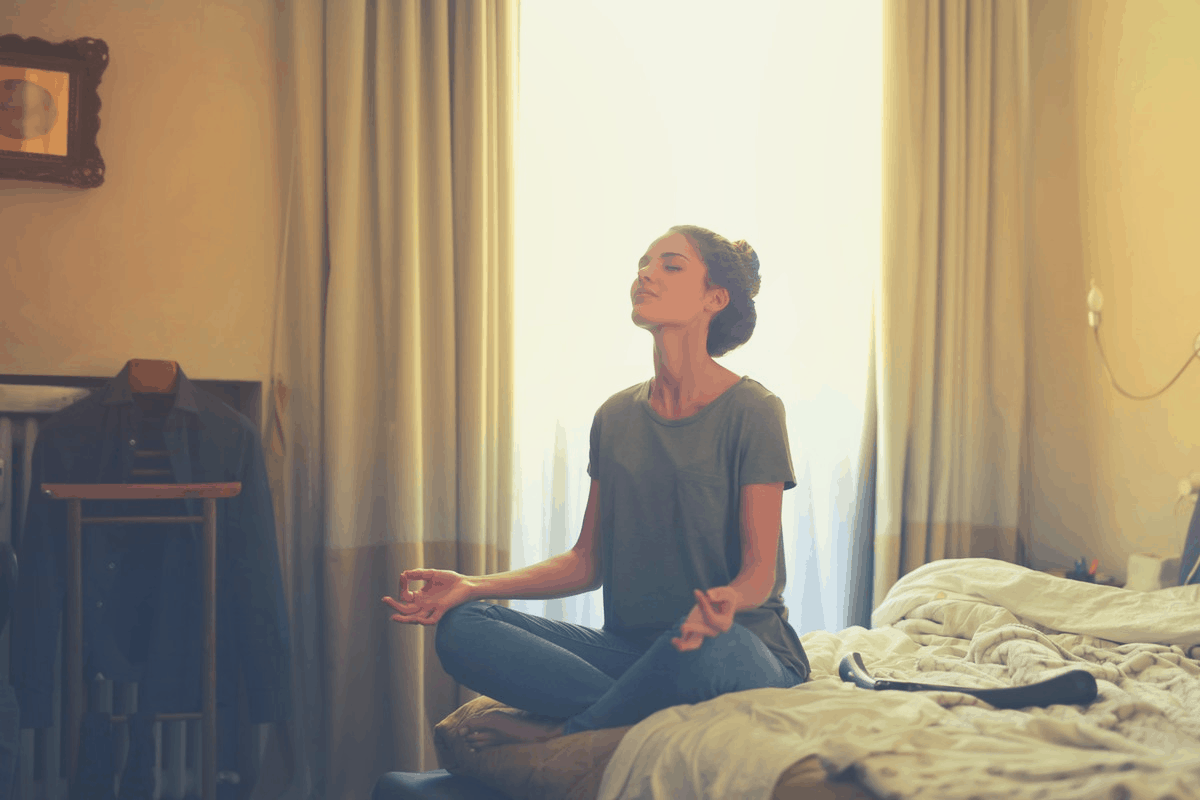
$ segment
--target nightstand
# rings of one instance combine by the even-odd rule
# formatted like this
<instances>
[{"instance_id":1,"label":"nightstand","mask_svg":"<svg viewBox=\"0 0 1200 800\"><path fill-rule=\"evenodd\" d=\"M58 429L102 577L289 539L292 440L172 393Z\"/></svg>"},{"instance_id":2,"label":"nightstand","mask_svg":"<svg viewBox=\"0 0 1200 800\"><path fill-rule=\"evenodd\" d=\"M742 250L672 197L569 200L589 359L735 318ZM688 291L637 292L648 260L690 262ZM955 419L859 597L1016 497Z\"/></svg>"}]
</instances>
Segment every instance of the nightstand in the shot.
<instances>
[{"instance_id":1,"label":"nightstand","mask_svg":"<svg viewBox=\"0 0 1200 800\"><path fill-rule=\"evenodd\" d=\"M1114 576L1103 573L1098 573L1094 582L1095 585L1113 586L1119 588L1123 588L1123 583L1117 580ZM1042 569L1040 571L1057 577L1066 579L1068 570L1061 568Z\"/></svg>"}]
</instances>

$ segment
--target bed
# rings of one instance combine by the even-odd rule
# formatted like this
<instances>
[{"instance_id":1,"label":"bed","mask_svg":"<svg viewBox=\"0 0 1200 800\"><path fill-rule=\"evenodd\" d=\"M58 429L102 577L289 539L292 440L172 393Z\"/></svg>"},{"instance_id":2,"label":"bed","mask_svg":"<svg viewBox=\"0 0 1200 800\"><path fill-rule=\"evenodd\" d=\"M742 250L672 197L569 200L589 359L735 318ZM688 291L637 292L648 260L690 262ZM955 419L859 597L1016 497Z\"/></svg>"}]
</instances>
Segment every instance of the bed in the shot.
<instances>
[{"instance_id":1,"label":"bed","mask_svg":"<svg viewBox=\"0 0 1200 800\"><path fill-rule=\"evenodd\" d=\"M442 766L452 774L470 776L516 800L625 800L631 798L738 798L767 800L897 798L1006 798L1174 800L1200 796L1200 584L1143 593L1079 582L990 559L953 559L926 564L900 579L872 616L872 627L810 633L801 637L813 669L811 681L792 689L765 689L729 694L701 704L667 708L628 728L582 733L532 745L508 745L471 754L459 731L474 716L500 704L481 696L436 725L435 740ZM1099 694L1091 705L1002 710L958 692L872 692L842 681L837 672L842 657L857 651L874 677L982 688L1030 684L1079 668L1095 676Z\"/></svg>"}]
</instances>

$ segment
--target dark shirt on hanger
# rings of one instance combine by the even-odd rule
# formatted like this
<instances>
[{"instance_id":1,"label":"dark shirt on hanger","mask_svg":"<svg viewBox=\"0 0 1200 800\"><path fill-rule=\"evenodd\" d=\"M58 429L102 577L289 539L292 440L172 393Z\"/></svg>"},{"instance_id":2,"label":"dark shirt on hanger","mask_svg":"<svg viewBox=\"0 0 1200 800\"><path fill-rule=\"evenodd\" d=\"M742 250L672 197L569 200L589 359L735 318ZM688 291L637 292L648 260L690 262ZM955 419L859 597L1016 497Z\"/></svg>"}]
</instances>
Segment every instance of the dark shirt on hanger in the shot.
<instances>
[{"instance_id":1,"label":"dark shirt on hanger","mask_svg":"<svg viewBox=\"0 0 1200 800\"><path fill-rule=\"evenodd\" d=\"M231 708L236 704L239 672L245 684L251 723L286 720L291 714L290 637L276 537L275 520L259 434L252 422L216 397L195 387L180 370L174 395L134 395L126 368L104 387L52 416L42 425L33 451L30 506L18 548L21 567L13 621L13 680L21 710L21 727L38 728L50 726L53 668L59 641L66 586L66 502L46 498L39 489L41 483L179 483L242 482L241 494L217 502L217 705ZM138 710L147 713L199 711L202 634L201 533L199 524L87 525L83 537L84 676L139 683ZM201 500L175 501L84 501L84 516L201 515ZM147 478L132 471L155 465L170 474Z\"/></svg>"}]
</instances>

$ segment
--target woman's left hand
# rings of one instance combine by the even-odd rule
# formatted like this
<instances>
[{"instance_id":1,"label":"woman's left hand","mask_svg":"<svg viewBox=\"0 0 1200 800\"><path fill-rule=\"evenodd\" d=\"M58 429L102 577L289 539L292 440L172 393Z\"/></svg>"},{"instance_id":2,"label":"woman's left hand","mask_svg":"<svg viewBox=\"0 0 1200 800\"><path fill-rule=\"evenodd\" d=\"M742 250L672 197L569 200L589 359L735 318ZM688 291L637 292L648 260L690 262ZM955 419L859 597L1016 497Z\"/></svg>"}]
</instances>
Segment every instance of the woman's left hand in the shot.
<instances>
[{"instance_id":1,"label":"woman's left hand","mask_svg":"<svg viewBox=\"0 0 1200 800\"><path fill-rule=\"evenodd\" d=\"M706 638L712 638L728 631L732 627L738 594L728 586L710 588L707 592L694 590L697 602L681 627L680 636L671 639L673 645L680 653L698 649Z\"/></svg>"}]
</instances>

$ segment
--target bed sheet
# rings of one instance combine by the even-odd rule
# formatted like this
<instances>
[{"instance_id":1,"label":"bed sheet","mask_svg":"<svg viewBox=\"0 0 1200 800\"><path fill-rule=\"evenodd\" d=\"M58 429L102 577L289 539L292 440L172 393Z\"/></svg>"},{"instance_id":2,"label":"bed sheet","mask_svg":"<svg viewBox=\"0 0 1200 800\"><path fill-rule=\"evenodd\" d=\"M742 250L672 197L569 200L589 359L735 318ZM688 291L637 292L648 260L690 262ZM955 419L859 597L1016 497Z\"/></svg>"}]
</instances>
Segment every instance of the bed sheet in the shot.
<instances>
[{"instance_id":1,"label":"bed sheet","mask_svg":"<svg viewBox=\"0 0 1200 800\"><path fill-rule=\"evenodd\" d=\"M872 617L872 628L807 634L802 639L814 670L810 682L791 689L764 689L726 695L701 704L664 709L631 728L619 741L604 771L598 794L600 800L704 798L770 799L782 774L803 759L818 758L829 776L858 783L880 798L1041 798L1091 800L1104 797L1159 800L1200 797L1200 626L1200 586L1141 593L1077 582L989 559L954 559L927 564L899 580ZM1087 669L1097 680L1100 695L1087 707L1058 705L1043 709L998 710L975 698L955 692L870 692L842 682L836 673L840 659L858 651L875 677L974 687L994 687L1033 683L1073 669Z\"/></svg>"}]
</instances>

